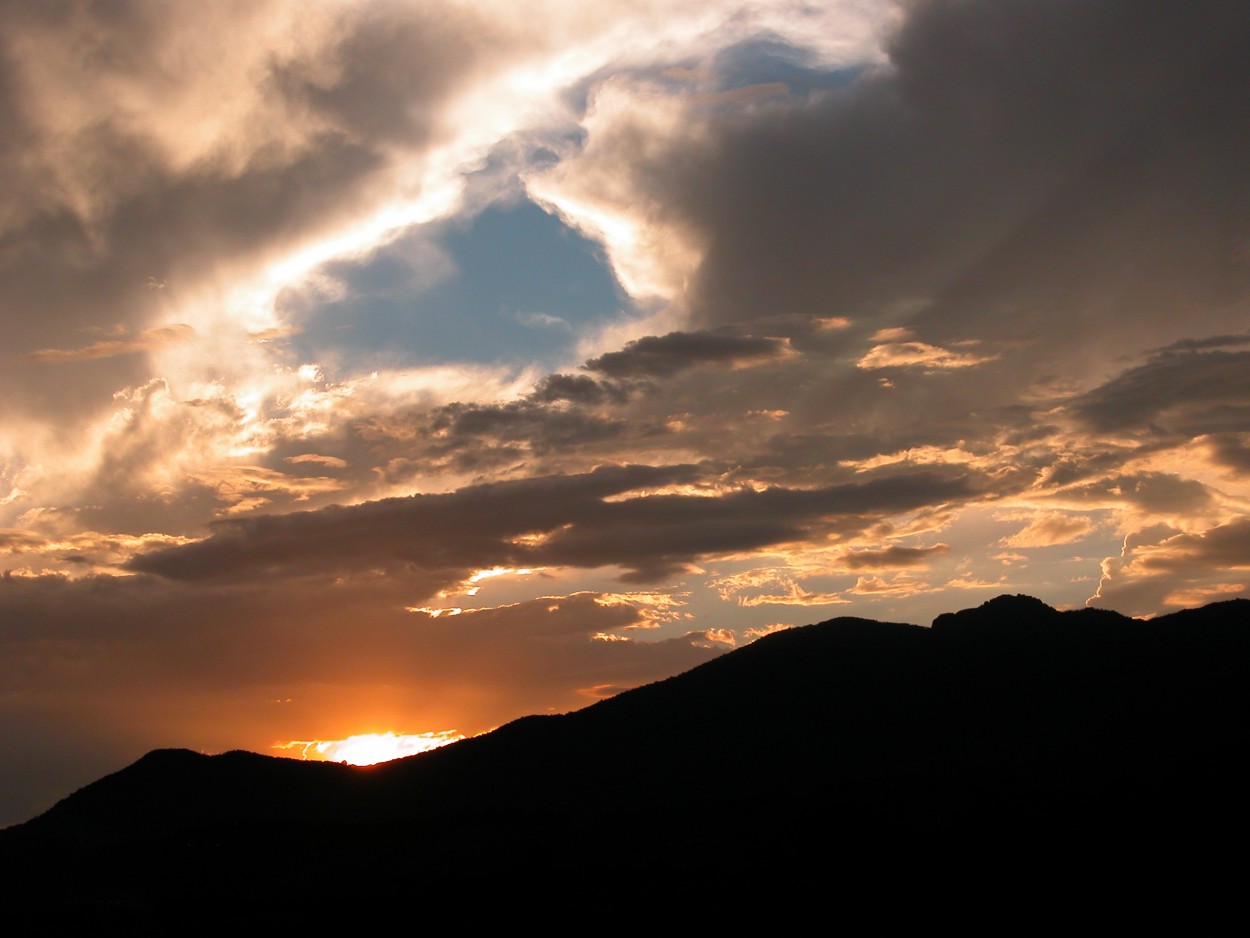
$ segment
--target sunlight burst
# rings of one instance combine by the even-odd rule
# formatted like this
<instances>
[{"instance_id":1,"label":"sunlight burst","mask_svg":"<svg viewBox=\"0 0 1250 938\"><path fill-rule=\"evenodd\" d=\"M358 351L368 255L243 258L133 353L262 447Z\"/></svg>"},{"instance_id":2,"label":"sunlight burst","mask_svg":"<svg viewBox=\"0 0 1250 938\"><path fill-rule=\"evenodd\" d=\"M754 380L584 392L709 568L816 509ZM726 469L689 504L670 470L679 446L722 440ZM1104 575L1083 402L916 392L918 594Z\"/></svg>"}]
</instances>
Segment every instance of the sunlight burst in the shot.
<instances>
[{"instance_id":1,"label":"sunlight burst","mask_svg":"<svg viewBox=\"0 0 1250 938\"><path fill-rule=\"evenodd\" d=\"M297 740L275 743L274 748L286 750L299 750L304 760L321 761L337 761L360 766L389 761L431 750L465 738L462 734L454 730L414 734L397 734L393 731L355 735L339 740Z\"/></svg>"}]
</instances>

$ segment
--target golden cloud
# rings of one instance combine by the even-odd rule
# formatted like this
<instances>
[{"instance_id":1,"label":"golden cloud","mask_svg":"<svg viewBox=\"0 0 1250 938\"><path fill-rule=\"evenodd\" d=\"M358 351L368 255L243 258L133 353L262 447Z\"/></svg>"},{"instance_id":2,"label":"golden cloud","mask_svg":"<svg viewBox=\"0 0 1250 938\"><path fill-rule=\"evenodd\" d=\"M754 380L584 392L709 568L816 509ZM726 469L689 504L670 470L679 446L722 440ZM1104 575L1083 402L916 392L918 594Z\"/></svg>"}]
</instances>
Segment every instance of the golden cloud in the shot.
<instances>
[{"instance_id":1,"label":"golden cloud","mask_svg":"<svg viewBox=\"0 0 1250 938\"><path fill-rule=\"evenodd\" d=\"M44 363L61 363L94 360L163 349L185 342L195 334L195 330L188 324L170 324L144 330L132 339L103 340L83 347L65 349L47 348L34 351L23 357L28 360Z\"/></svg>"}]
</instances>

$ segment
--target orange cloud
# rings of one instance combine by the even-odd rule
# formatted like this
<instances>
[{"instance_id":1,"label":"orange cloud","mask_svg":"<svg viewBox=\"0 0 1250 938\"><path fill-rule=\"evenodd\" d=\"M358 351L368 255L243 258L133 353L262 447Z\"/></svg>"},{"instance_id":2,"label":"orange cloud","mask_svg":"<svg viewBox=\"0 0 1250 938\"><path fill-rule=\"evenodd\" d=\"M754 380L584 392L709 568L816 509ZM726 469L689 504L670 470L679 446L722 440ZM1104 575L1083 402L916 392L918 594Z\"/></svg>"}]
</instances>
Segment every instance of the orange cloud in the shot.
<instances>
[{"instance_id":1,"label":"orange cloud","mask_svg":"<svg viewBox=\"0 0 1250 938\"><path fill-rule=\"evenodd\" d=\"M923 592L929 588L929 584L900 576L890 580L874 576L859 576L854 586L850 588L847 592L857 595L881 595L908 596Z\"/></svg>"},{"instance_id":2,"label":"orange cloud","mask_svg":"<svg viewBox=\"0 0 1250 938\"><path fill-rule=\"evenodd\" d=\"M922 367L930 369L950 369L971 367L992 361L995 356L980 356L969 353L959 353L917 341L885 343L874 347L858 361L858 367L865 370L899 367Z\"/></svg>"},{"instance_id":3,"label":"orange cloud","mask_svg":"<svg viewBox=\"0 0 1250 938\"><path fill-rule=\"evenodd\" d=\"M1050 512L1036 517L1026 526L1014 534L1000 539L999 545L1008 548L1022 548L1041 547L1072 543L1082 540L1094 529L1095 523L1086 515L1073 515L1061 512Z\"/></svg>"},{"instance_id":4,"label":"orange cloud","mask_svg":"<svg viewBox=\"0 0 1250 938\"><path fill-rule=\"evenodd\" d=\"M343 458L308 453L289 457L287 457L285 461L292 464L317 464L332 468L346 468L348 464Z\"/></svg>"},{"instance_id":5,"label":"orange cloud","mask_svg":"<svg viewBox=\"0 0 1250 938\"><path fill-rule=\"evenodd\" d=\"M23 357L28 360L44 363L61 363L94 360L163 349L188 341L196 332L189 324L171 324L144 330L132 339L103 340L84 347L65 349L46 348L34 351Z\"/></svg>"}]
</instances>

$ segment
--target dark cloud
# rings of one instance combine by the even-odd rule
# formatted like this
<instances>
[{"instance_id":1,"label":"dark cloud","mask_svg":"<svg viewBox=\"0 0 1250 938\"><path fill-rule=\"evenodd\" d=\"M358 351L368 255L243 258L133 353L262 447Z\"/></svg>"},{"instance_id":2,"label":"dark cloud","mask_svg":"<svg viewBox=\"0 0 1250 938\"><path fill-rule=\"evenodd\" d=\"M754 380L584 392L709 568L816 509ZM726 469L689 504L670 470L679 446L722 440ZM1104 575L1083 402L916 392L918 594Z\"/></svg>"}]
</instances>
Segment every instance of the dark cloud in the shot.
<instances>
[{"instance_id":1,"label":"dark cloud","mask_svg":"<svg viewBox=\"0 0 1250 938\"><path fill-rule=\"evenodd\" d=\"M613 466L574 476L552 476L471 486L446 495L421 495L370 502L363 505L219 522L212 537L179 550L142 554L131 563L135 570L183 580L284 575L321 575L338 570L411 570L410 588L424 596L476 569L526 560L529 549L513 541L521 536L546 533L579 519L603 499L646 487L692 481L699 474L694 467Z\"/></svg>"},{"instance_id":2,"label":"dark cloud","mask_svg":"<svg viewBox=\"0 0 1250 938\"><path fill-rule=\"evenodd\" d=\"M742 322L764 313L846 317L893 327L911 319L916 340L945 348L951 340L1048 341L1053 352L1078 353L1068 369L1124 350L1126 342L1142 349L1183 338L1187 331L1219 331L1248 295L1246 243L1250 240L1250 188L1242 168L1250 161L1250 100L1235 91L1250 84L1250 8L1237 0L1180 6L1168 0L1110 0L1098 3L1040 3L1033 0L936 0L912 3L890 47L890 67L867 71L849 88L709 118L660 154L652 147L615 155L614 167L633 178L641 206L707 248L692 287L691 304L702 323Z\"/></svg>"},{"instance_id":3,"label":"dark cloud","mask_svg":"<svg viewBox=\"0 0 1250 938\"><path fill-rule=\"evenodd\" d=\"M553 403L559 401L568 401L572 403L592 405L601 403L608 399L622 402L625 396L613 385L599 382L587 375L561 374L552 374L540 380L531 396L533 400L544 403Z\"/></svg>"},{"instance_id":4,"label":"dark cloud","mask_svg":"<svg viewBox=\"0 0 1250 938\"><path fill-rule=\"evenodd\" d=\"M1185 339L1180 340L1160 349L1154 350L1155 354L1164 354L1172 352L1200 351L1247 345L1250 345L1250 335L1223 335L1204 338Z\"/></svg>"},{"instance_id":5,"label":"dark cloud","mask_svg":"<svg viewBox=\"0 0 1250 938\"><path fill-rule=\"evenodd\" d=\"M1122 503L1153 513L1200 516L1206 513L1215 503L1211 490L1201 482L1170 473L1150 472L1117 474L1094 482L1065 488L1059 497L1066 501L1078 503L1085 500L1094 505L1105 503Z\"/></svg>"},{"instance_id":6,"label":"dark cloud","mask_svg":"<svg viewBox=\"0 0 1250 938\"><path fill-rule=\"evenodd\" d=\"M403 575L408 588L423 598L479 569L496 565L597 567L615 564L626 568L628 580L658 580L705 556L757 549L814 536L816 531L852 533L883 516L976 497L977 488L969 478L934 472L914 472L813 489L746 489L719 496L645 494L639 490L699 480L697 467L617 466L573 476L555 476L471 486L446 495L422 495L305 512L221 522L205 541L139 555L129 564L134 570L186 581L284 576L321 576L338 572L390 571Z\"/></svg>"},{"instance_id":7,"label":"dark cloud","mask_svg":"<svg viewBox=\"0 0 1250 938\"><path fill-rule=\"evenodd\" d=\"M1250 429L1250 352L1213 351L1170 351L1143 365L1128 370L1074 402L1072 410L1095 430L1152 430L1191 437L1203 434Z\"/></svg>"},{"instance_id":8,"label":"dark cloud","mask_svg":"<svg viewBox=\"0 0 1250 938\"><path fill-rule=\"evenodd\" d=\"M1211 437L1206 440L1212 451L1212 458L1218 463L1241 475L1250 474L1250 439L1246 435L1226 434Z\"/></svg>"},{"instance_id":9,"label":"dark cloud","mask_svg":"<svg viewBox=\"0 0 1250 938\"><path fill-rule=\"evenodd\" d=\"M505 404L453 404L436 410L429 421L429 430L437 439L437 444L431 449L454 448L488 439L505 443L522 441L535 452L541 454L553 449L573 447L619 437L626 427L621 421L603 418L575 410L565 410L543 406L532 401L518 401Z\"/></svg>"},{"instance_id":10,"label":"dark cloud","mask_svg":"<svg viewBox=\"0 0 1250 938\"><path fill-rule=\"evenodd\" d=\"M912 548L896 545L877 550L853 550L842 553L839 557L839 565L851 570L907 568L926 565L934 556L948 553L950 549L949 545L940 543L930 547Z\"/></svg>"},{"instance_id":11,"label":"dark cloud","mask_svg":"<svg viewBox=\"0 0 1250 938\"><path fill-rule=\"evenodd\" d=\"M698 365L730 365L740 363L752 363L777 357L785 352L786 346L782 340L759 336L749 336L703 330L699 332L673 332L663 336L649 336L630 342L620 351L608 353L588 361L585 367L613 378L661 378Z\"/></svg>"},{"instance_id":12,"label":"dark cloud","mask_svg":"<svg viewBox=\"0 0 1250 938\"><path fill-rule=\"evenodd\" d=\"M1173 572L1184 571L1205 576L1214 571L1227 571L1250 568L1250 519L1242 518L1232 522L1216 526L1200 533L1176 535L1162 542L1155 550L1143 552L1138 562L1144 570Z\"/></svg>"}]
</instances>

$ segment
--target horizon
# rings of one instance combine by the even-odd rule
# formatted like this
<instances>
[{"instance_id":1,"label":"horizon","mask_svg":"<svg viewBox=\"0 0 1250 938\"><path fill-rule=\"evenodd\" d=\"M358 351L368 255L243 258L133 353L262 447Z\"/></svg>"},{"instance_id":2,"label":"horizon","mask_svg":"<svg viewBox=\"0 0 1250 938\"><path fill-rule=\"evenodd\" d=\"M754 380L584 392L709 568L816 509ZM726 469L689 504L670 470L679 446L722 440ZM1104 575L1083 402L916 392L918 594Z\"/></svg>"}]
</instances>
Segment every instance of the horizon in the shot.
<instances>
[{"instance_id":1,"label":"horizon","mask_svg":"<svg viewBox=\"0 0 1250 938\"><path fill-rule=\"evenodd\" d=\"M1187 10L1165 0L924 0L625 2L605 11L549 0L521 12L499 1L149 4L0 6L0 167L0 308L6 335L0 390L0 827L28 819L79 787L157 748L370 757L478 734L530 713L565 712L686 670L776 630L846 615L919 624L1005 593L1147 617L1250 594L1250 138L1245 135L1250 6L1230 0Z\"/></svg>"},{"instance_id":2,"label":"horizon","mask_svg":"<svg viewBox=\"0 0 1250 938\"><path fill-rule=\"evenodd\" d=\"M1135 618L1096 608L1062 611L1026 594L1001 594L975 607L943 613L930 624L885 622L844 615L779 631L809 633L809 639L794 634L794 640L772 645L765 668L759 668L760 657L739 658L739 666L726 670L719 668L704 673L702 679L712 678L722 697L728 686L778 682L773 694L764 695L772 702L785 701L797 687L790 682L799 677L798 687L816 675L838 675L822 693L813 698L800 691L791 702L781 702L782 709L795 707L795 701L804 701L813 709L810 713L801 706L793 712L796 719L811 721L814 727L824 725L822 721L843 721L842 725L859 727L860 731L874 723L871 707L842 709L829 704L833 700L862 702L886 672L903 685L909 685L908 675L924 674L923 685L952 666L952 662L977 663L975 670L964 673L956 663L954 672L976 683L984 683L983 692L1031 697L1010 682L1013 689L1007 692L991 667L984 666L997 655L1004 656L1000 662L1024 668L1042 698L1048 695L1043 688L1062 688L1054 700L1038 709L1060 724L1097 710L1099 722L1110 712L1143 726L1153 726L1163 714L1145 715L1133 694L1142 694L1142 685L1154 685L1159 697L1159 707L1170 715L1168 724L1188 742L1181 713L1190 719L1201 716L1208 722L1189 728L1211 740L1224 738L1210 728L1231 720L1230 727L1239 726L1236 707L1211 709L1205 695L1210 692L1214 701L1220 699L1220 687L1229 692L1239 685L1237 675L1241 648L1239 630L1227 628L1245 621L1229 618L1230 607L1250 606L1250 599L1242 597L1212 602L1195 609L1175 610L1184 624L1167 622L1173 616ZM369 769L399 762L407 762L416 774L406 774L408 784L420 786L423 770L410 762L412 758L455 743L468 741L469 737L442 739L416 750L373 759L377 745L393 746L394 740L355 738L347 742L361 758L334 758L332 753L311 758L236 749L213 753L181 747L166 747L151 751L83 787L100 793L101 789L94 784L112 776L129 778L129 796L123 794L127 789L113 786L104 798L123 808L132 821L146 827L144 799L136 796L134 771L142 765L170 765L168 758L159 761L152 758L183 754L206 758L242 756L297 762L327 762L353 769ZM709 661L673 676L620 692L630 699L605 723L580 723L576 732L586 742L586 726L599 726L609 739L627 726L626 736L650 724L653 731L665 725L669 718L690 730L692 700L701 699L705 685L698 674ZM555 738L543 732L536 737L530 734L535 725L532 713L478 734L476 738L489 737L515 724L514 731L500 735L495 754L517 751L516 739L543 740L540 748L552 759L551 741L569 733L572 724L553 724L543 721L542 726L562 725ZM957 636L954 645L926 659L936 670L924 665L915 673L918 659L913 655L893 660L890 647L901 636L900 627L908 633L936 631L939 641ZM164 835L186 822L179 814L195 803L194 785L203 783L205 775L184 776L161 769L166 783L184 797L171 799L163 810L172 808L174 813L169 820L173 826ZM64 801L73 806L68 811L83 811L83 788L59 800L49 818L55 815L65 837L85 837L82 831L75 832L74 822L66 826ZM672 734L662 731L657 735L668 738L668 743L656 740L657 750L640 757L641 764L675 758ZM1172 682L1192 687L1195 698L1182 704L1159 690ZM281 786L287 797L293 797L319 776L291 776ZM853 663L849 672L839 660L828 640L849 642ZM1091 700L1083 698L1081 691L1069 697L1076 685L1099 684L1113 688ZM854 773L855 760L845 763L834 757L826 763L826 770ZM1131 778L1134 770L1114 759L1103 767ZM661 711L650 705L637 706L645 700L655 700L655 691L663 692L666 705ZM925 720L924 710L914 699L906 709L913 719ZM94 817L93 824L105 821L108 811L101 815L98 800L94 809L87 808L86 818ZM480 760L458 764L478 766L469 773L484 781L491 773L482 771ZM571 716L608 702L601 700L555 716ZM557 743L557 749L577 760L580 748ZM1069 746L1083 733L1070 726L1064 745ZM1113 620L1138 624L1140 629L1125 630L1109 623ZM907 749L904 741L885 732L891 746ZM235 803L235 809L250 813L247 795ZM1137 663L1124 671L1115 662L1122 662L1126 654ZM1169 763L1181 773L1174 781L1179 784L1184 773L1184 760ZM1090 655L1090 661L1079 662L1072 652L1082 650ZM1213 759L1230 750L1220 745L1218 753L1204 753ZM237 799L247 788L237 788L226 799ZM780 637L778 631L752 640L751 645L765 638ZM456 765L455 756L437 763L441 766ZM1079 759L1065 770L1082 772ZM1060 623L1065 617L1080 628L1063 627ZM1099 678L1099 668L1090 669L1089 664L1096 661L1104 671ZM969 698L966 693L953 695L966 704ZM49 820L41 815L32 819L43 825ZM621 712L633 714L630 720L620 721ZM1037 727L1023 729L1024 736L1037 731ZM937 706L953 706L950 702L932 701ZM1079 615L1083 612L1096 614L1088 620ZM1042 633L1054 629L1050 636L1039 641ZM758 723L761 715L754 712L750 719ZM1222 656L1229 669L1215 662ZM254 768L260 763L250 759L246 764ZM520 737L516 736L522 725L528 728ZM1178 753L1172 752L1167 759L1176 761ZM932 688L919 694L922 698L933 692ZM914 696L913 692L898 690L901 695ZM894 666L902 666L901 672L891 672ZM991 633L1000 633L1001 640L991 637ZM1181 662L1172 661L1179 651ZM1205 752L1200 746L1196 752L1200 756ZM1099 786L1086 780L1093 790ZM910 764L905 759L897 768ZM725 779L738 784L742 779ZM557 785L557 775L549 780ZM667 750L667 757L656 754ZM1086 767L1097 775L1099 770ZM914 764L910 771L920 770Z\"/></svg>"}]
</instances>

